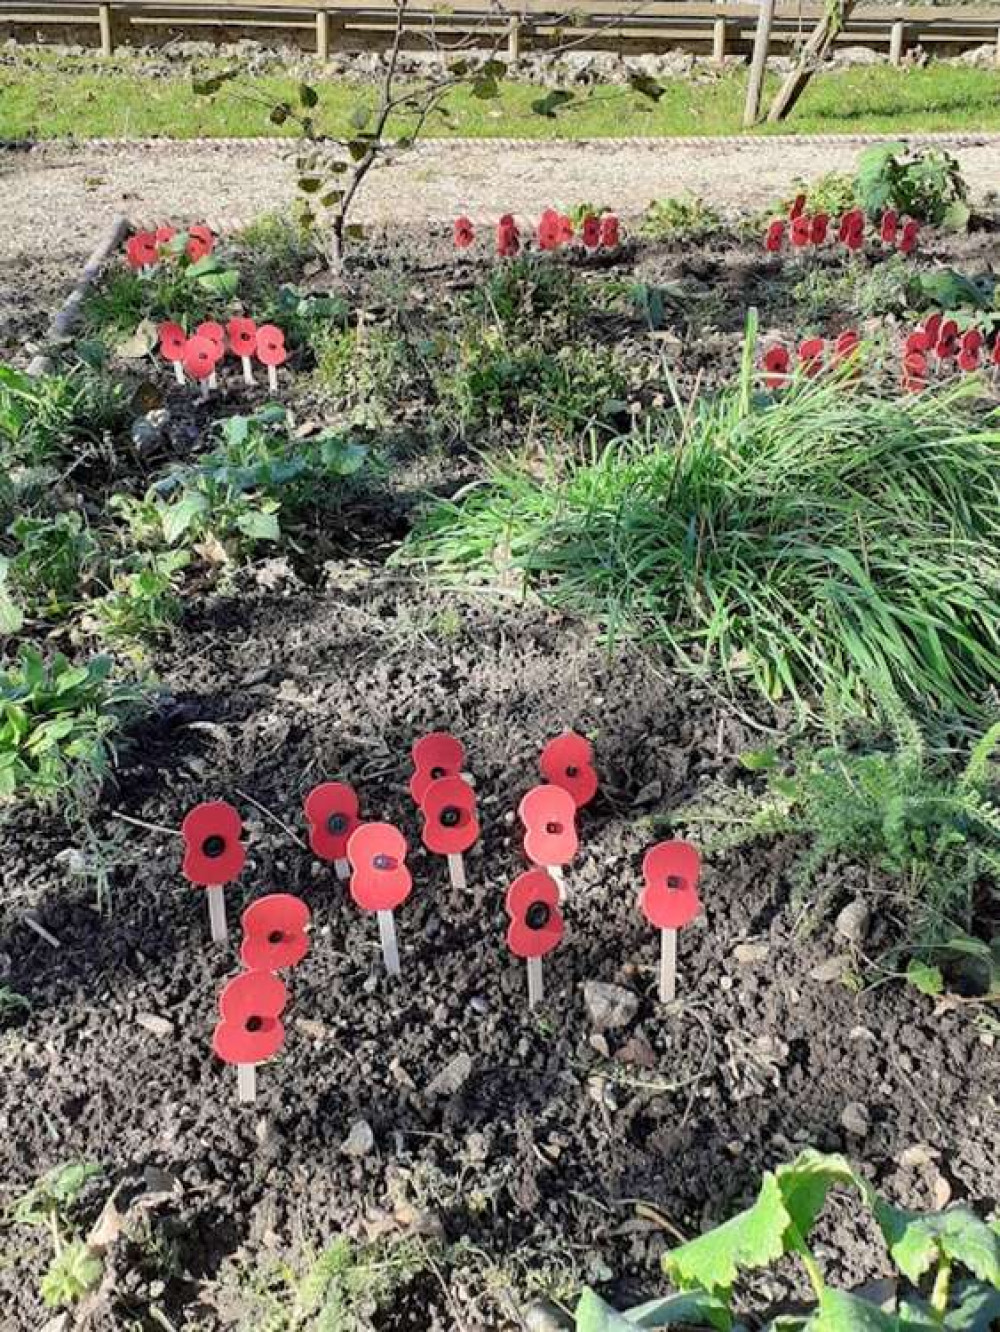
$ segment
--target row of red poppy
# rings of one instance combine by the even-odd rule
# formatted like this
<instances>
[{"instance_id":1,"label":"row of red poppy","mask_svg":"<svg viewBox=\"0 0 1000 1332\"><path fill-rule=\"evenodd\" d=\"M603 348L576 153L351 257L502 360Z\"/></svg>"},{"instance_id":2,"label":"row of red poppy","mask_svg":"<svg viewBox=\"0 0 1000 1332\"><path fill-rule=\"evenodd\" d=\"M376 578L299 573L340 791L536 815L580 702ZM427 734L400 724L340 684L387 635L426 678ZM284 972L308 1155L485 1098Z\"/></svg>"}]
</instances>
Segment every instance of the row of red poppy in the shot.
<instances>
[{"instance_id":1,"label":"row of red poppy","mask_svg":"<svg viewBox=\"0 0 1000 1332\"><path fill-rule=\"evenodd\" d=\"M186 236L184 252L192 263L197 262L211 254L214 248L215 238L211 228L203 224L195 224L188 227L181 233L169 226L163 226L153 231L139 232L130 237L126 244L126 255L129 265L136 270L149 270L170 253L170 245L180 233Z\"/></svg>"},{"instance_id":2,"label":"row of red poppy","mask_svg":"<svg viewBox=\"0 0 1000 1332\"><path fill-rule=\"evenodd\" d=\"M829 347L825 339L821 337L807 338L800 343L796 353L797 365L806 376L813 377L824 369L839 366L855 356L860 345L860 337L855 330L844 330ZM780 343L773 343L765 349L761 359L765 385L770 389L780 388L789 382L792 372L792 351Z\"/></svg>"},{"instance_id":3,"label":"row of red poppy","mask_svg":"<svg viewBox=\"0 0 1000 1332\"><path fill-rule=\"evenodd\" d=\"M830 235L830 216L822 211L809 215L801 211L790 213L788 220L777 218L771 221L765 235L765 249L770 253L780 253L787 237L793 249L815 248L825 244ZM893 210L886 210L880 220L878 234L883 244L897 249L907 255L915 249L919 233L919 224L914 218L903 218ZM855 209L845 212L839 219L837 225L837 240L851 251L858 251L864 246L866 238L866 218L862 209ZM804 207L804 195L799 197Z\"/></svg>"},{"instance_id":4,"label":"row of red poppy","mask_svg":"<svg viewBox=\"0 0 1000 1332\"><path fill-rule=\"evenodd\" d=\"M160 354L169 362L174 364L179 382L183 382L183 370L197 380L209 380L228 351L243 362L245 378L252 383L250 363L252 356L271 370L285 363L288 356L283 331L275 325L266 324L259 327L249 318L233 317L225 327L214 321L204 321L189 336L178 323L163 322L158 329Z\"/></svg>"},{"instance_id":5,"label":"row of red poppy","mask_svg":"<svg viewBox=\"0 0 1000 1332\"><path fill-rule=\"evenodd\" d=\"M621 241L619 219L613 214L587 214L581 221L577 232L571 218L552 209L546 209L542 214L536 229L536 239L539 249L546 251L558 250L578 238L587 250L617 249ZM508 213L500 216L495 233L497 255L501 257L516 257L522 248L522 229L513 214ZM458 249L468 249L474 244L476 237L475 226L467 216L461 216L454 223L454 243Z\"/></svg>"}]
</instances>

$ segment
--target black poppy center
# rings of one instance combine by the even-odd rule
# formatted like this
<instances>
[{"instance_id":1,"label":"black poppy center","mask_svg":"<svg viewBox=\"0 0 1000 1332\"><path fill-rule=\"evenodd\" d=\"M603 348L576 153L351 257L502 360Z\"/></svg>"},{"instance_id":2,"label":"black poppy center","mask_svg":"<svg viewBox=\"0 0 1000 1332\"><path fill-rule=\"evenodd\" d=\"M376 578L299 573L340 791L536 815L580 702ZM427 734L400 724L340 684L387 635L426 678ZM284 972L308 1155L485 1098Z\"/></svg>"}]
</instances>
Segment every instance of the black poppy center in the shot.
<instances>
[{"instance_id":1,"label":"black poppy center","mask_svg":"<svg viewBox=\"0 0 1000 1332\"><path fill-rule=\"evenodd\" d=\"M446 775L446 770L440 766L436 766L431 769L431 779L438 780L442 778Z\"/></svg>"},{"instance_id":2,"label":"black poppy center","mask_svg":"<svg viewBox=\"0 0 1000 1332\"><path fill-rule=\"evenodd\" d=\"M684 881L682 877L675 875L668 875L666 882L668 889L675 891L682 889L684 885Z\"/></svg>"},{"instance_id":3,"label":"black poppy center","mask_svg":"<svg viewBox=\"0 0 1000 1332\"><path fill-rule=\"evenodd\" d=\"M567 776L574 779L578 774L579 770L576 765L571 764L566 767L565 771Z\"/></svg>"},{"instance_id":4,"label":"black poppy center","mask_svg":"<svg viewBox=\"0 0 1000 1332\"><path fill-rule=\"evenodd\" d=\"M449 806L442 809L440 816L441 825L447 828L452 828L458 826L461 820L462 812L458 807L453 806Z\"/></svg>"},{"instance_id":5,"label":"black poppy center","mask_svg":"<svg viewBox=\"0 0 1000 1332\"><path fill-rule=\"evenodd\" d=\"M550 822L546 824L546 832L550 835L559 835L563 830L563 826L557 822Z\"/></svg>"},{"instance_id":6,"label":"black poppy center","mask_svg":"<svg viewBox=\"0 0 1000 1332\"><path fill-rule=\"evenodd\" d=\"M251 1016L246 1019L245 1028L248 1032L256 1032L262 1030L265 1021L259 1016Z\"/></svg>"},{"instance_id":7,"label":"black poppy center","mask_svg":"<svg viewBox=\"0 0 1000 1332\"><path fill-rule=\"evenodd\" d=\"M531 904L525 913L525 921L528 927L533 930L541 930L547 925L551 918L551 908L544 902L538 901Z\"/></svg>"},{"instance_id":8,"label":"black poppy center","mask_svg":"<svg viewBox=\"0 0 1000 1332\"><path fill-rule=\"evenodd\" d=\"M346 815L342 813L337 812L330 815L327 820L327 827L330 832L334 834L342 833L347 830L348 822Z\"/></svg>"},{"instance_id":9,"label":"black poppy center","mask_svg":"<svg viewBox=\"0 0 1000 1332\"><path fill-rule=\"evenodd\" d=\"M224 852L226 848L226 840L222 835L215 834L206 838L203 843L202 848L204 855L212 859L220 857Z\"/></svg>"},{"instance_id":10,"label":"black poppy center","mask_svg":"<svg viewBox=\"0 0 1000 1332\"><path fill-rule=\"evenodd\" d=\"M278 929L273 929L268 936L268 942L272 944L280 944L285 938L284 932Z\"/></svg>"},{"instance_id":11,"label":"black poppy center","mask_svg":"<svg viewBox=\"0 0 1000 1332\"><path fill-rule=\"evenodd\" d=\"M375 856L372 861L372 865L376 870L385 871L395 868L395 862L394 858L384 853L380 853Z\"/></svg>"}]
</instances>

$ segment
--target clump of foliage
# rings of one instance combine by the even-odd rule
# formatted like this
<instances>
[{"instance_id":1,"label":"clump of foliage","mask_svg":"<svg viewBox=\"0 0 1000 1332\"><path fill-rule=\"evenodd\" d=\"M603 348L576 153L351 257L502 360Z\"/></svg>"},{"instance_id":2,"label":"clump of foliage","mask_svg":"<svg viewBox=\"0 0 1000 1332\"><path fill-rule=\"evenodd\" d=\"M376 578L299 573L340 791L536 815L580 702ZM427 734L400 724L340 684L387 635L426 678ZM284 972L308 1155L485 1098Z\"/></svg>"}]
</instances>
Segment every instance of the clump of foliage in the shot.
<instances>
[{"instance_id":1,"label":"clump of foliage","mask_svg":"<svg viewBox=\"0 0 1000 1332\"><path fill-rule=\"evenodd\" d=\"M232 239L236 248L250 259L254 292L264 296L282 284L294 282L305 266L317 253L307 228L296 218L286 213L271 212L259 216L236 233Z\"/></svg>"},{"instance_id":2,"label":"clump of foliage","mask_svg":"<svg viewBox=\"0 0 1000 1332\"><path fill-rule=\"evenodd\" d=\"M794 183L794 192L777 204L777 211L787 214L798 195L804 194L807 200L806 209L811 213L825 213L831 217L837 217L856 206L854 177L847 173L830 171L808 182L797 178Z\"/></svg>"},{"instance_id":3,"label":"clump of foliage","mask_svg":"<svg viewBox=\"0 0 1000 1332\"><path fill-rule=\"evenodd\" d=\"M187 327L204 320L224 315L239 287L240 273L222 256L214 252L192 262L183 249L189 239L186 233L180 233L163 248L163 259L148 273L141 273L123 264L112 266L101 282L89 292L83 304L84 329L98 337L118 340L131 338L140 323L173 320Z\"/></svg>"},{"instance_id":4,"label":"clump of foliage","mask_svg":"<svg viewBox=\"0 0 1000 1332\"><path fill-rule=\"evenodd\" d=\"M541 476L515 463L494 464L490 481L430 510L404 554L434 569L508 579L513 569L546 598L602 624L611 636L628 635L661 645L688 668L719 671L730 681L747 676L770 698L793 697L808 706L830 689L842 699L867 700L872 681L887 680L906 698L973 711L1000 680L996 611L1000 574L1000 486L995 463L1000 427L996 413L984 412L974 381L960 381L928 394L888 402L851 373L801 377L776 396L754 392L754 340L750 335L738 382L667 413L585 457L571 457Z\"/></svg>"},{"instance_id":5,"label":"clump of foliage","mask_svg":"<svg viewBox=\"0 0 1000 1332\"><path fill-rule=\"evenodd\" d=\"M300 291L296 286L286 283L274 291L273 287L263 296L259 305L259 322L275 322L285 333L287 345L295 347L305 345L318 347L326 337L346 328L350 307L341 295Z\"/></svg>"},{"instance_id":6,"label":"clump of foliage","mask_svg":"<svg viewBox=\"0 0 1000 1332\"><path fill-rule=\"evenodd\" d=\"M5 622L19 628L25 610L35 615L47 618L60 618L79 597L81 581L85 570L97 551L97 543L79 512L71 511L49 517L22 515L11 525L10 534L16 544L16 551L8 558L0 558L0 599L6 595L16 608L16 618Z\"/></svg>"},{"instance_id":7,"label":"clump of foliage","mask_svg":"<svg viewBox=\"0 0 1000 1332\"><path fill-rule=\"evenodd\" d=\"M487 327L494 326L509 336L573 338L578 332L583 318L592 307L593 297L589 287L573 269L567 265L529 253L494 266L468 296L466 311Z\"/></svg>"},{"instance_id":8,"label":"clump of foliage","mask_svg":"<svg viewBox=\"0 0 1000 1332\"><path fill-rule=\"evenodd\" d=\"M180 592L180 573L191 561L187 550L170 550L161 552L137 552L118 564L111 572L111 586L104 596L89 602L87 622L103 643L127 649L163 638L180 619L183 611L183 602Z\"/></svg>"},{"instance_id":9,"label":"clump of foliage","mask_svg":"<svg viewBox=\"0 0 1000 1332\"><path fill-rule=\"evenodd\" d=\"M649 239L660 241L683 241L692 242L703 241L719 233L723 228L723 219L717 210L701 197L692 195L687 197L671 197L652 201L647 207L640 226L640 234Z\"/></svg>"},{"instance_id":10,"label":"clump of foliage","mask_svg":"<svg viewBox=\"0 0 1000 1332\"><path fill-rule=\"evenodd\" d=\"M967 188L957 159L945 150L929 148L912 150L903 142L872 145L860 154L853 189L858 203L872 218L889 208L934 225L956 230L966 230L971 214L967 199Z\"/></svg>"},{"instance_id":11,"label":"clump of foliage","mask_svg":"<svg viewBox=\"0 0 1000 1332\"><path fill-rule=\"evenodd\" d=\"M866 319L891 314L902 315L911 307L919 290L913 285L920 280L904 256L894 254L883 262L861 271L852 266L845 269L816 266L807 268L792 289L792 296L806 323L814 323L840 313L851 313Z\"/></svg>"},{"instance_id":12,"label":"clump of foliage","mask_svg":"<svg viewBox=\"0 0 1000 1332\"><path fill-rule=\"evenodd\" d=\"M336 409L349 415L356 423L374 426L385 422L391 415L399 400L412 395L418 375L415 353L401 332L389 325L368 325L361 322L352 327L328 332L312 339L316 358L316 380L325 395Z\"/></svg>"},{"instance_id":13,"label":"clump of foliage","mask_svg":"<svg viewBox=\"0 0 1000 1332\"><path fill-rule=\"evenodd\" d=\"M66 456L76 445L101 443L105 435L117 429L127 417L128 401L126 388L100 372L83 365L64 371L32 377L9 366L0 365L0 471L18 464L42 465L55 462Z\"/></svg>"},{"instance_id":14,"label":"clump of foliage","mask_svg":"<svg viewBox=\"0 0 1000 1332\"><path fill-rule=\"evenodd\" d=\"M993 274L966 275L951 268L942 268L926 272L914 273L911 282L913 303L921 309L928 309L986 311L997 308L999 313L993 319L1000 319L1000 286Z\"/></svg>"},{"instance_id":15,"label":"clump of foliage","mask_svg":"<svg viewBox=\"0 0 1000 1332\"><path fill-rule=\"evenodd\" d=\"M670 821L709 829L708 849L723 852L761 837L790 836L802 839L804 848L792 872L800 897L814 898L817 874L829 863L846 860L865 863L892 877L912 944L936 946L979 924L974 918L977 891L988 877L1000 881L1000 766L995 762L1000 741L1000 722L985 732L959 767L950 754L929 751L920 727L896 701L883 696L882 708L889 727L876 730L858 723L856 736L837 734L832 745L798 744L785 762L774 749L744 755L744 766L766 778L763 792L715 785L696 806L677 811Z\"/></svg>"},{"instance_id":16,"label":"clump of foliage","mask_svg":"<svg viewBox=\"0 0 1000 1332\"><path fill-rule=\"evenodd\" d=\"M111 659L99 656L82 665L73 665L60 653L47 663L37 651L24 645L17 664L0 673L0 803L26 799L44 803L64 798L75 804L94 798L111 768L123 728L142 711L147 699L141 688L113 680Z\"/></svg>"},{"instance_id":17,"label":"clump of foliage","mask_svg":"<svg viewBox=\"0 0 1000 1332\"><path fill-rule=\"evenodd\" d=\"M99 1285L104 1268L101 1252L89 1244L80 1232L77 1220L80 1201L91 1182L103 1173L100 1166L90 1162L70 1162L47 1172L14 1205L10 1218L17 1224L46 1230L51 1237L53 1256L40 1282L40 1293L46 1305L57 1308L70 1308Z\"/></svg>"},{"instance_id":18,"label":"clump of foliage","mask_svg":"<svg viewBox=\"0 0 1000 1332\"><path fill-rule=\"evenodd\" d=\"M802 1263L815 1297L815 1310L780 1317L781 1332L938 1332L991 1326L1000 1316L1000 1223L980 1220L971 1209L959 1205L940 1212L921 1213L898 1208L882 1199L845 1157L806 1150L793 1161L765 1174L755 1203L726 1222L663 1256L664 1270L679 1292L618 1314L590 1288L584 1291L576 1311L576 1332L624 1332L629 1327L717 1329L724 1332L734 1327L733 1289L744 1274L765 1269L787 1255ZM899 1290L889 1309L827 1284L808 1240L832 1188L853 1187L874 1217L899 1276Z\"/></svg>"}]
</instances>

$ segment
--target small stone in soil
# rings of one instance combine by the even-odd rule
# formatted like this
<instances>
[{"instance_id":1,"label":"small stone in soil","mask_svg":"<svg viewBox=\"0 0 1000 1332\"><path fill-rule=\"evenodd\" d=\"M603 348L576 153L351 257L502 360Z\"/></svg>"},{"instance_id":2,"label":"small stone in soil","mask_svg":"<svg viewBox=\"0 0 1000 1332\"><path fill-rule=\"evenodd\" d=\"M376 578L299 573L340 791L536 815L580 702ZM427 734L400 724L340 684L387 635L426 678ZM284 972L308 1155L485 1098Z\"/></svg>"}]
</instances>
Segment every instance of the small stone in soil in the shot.
<instances>
[{"instance_id":1,"label":"small stone in soil","mask_svg":"<svg viewBox=\"0 0 1000 1332\"><path fill-rule=\"evenodd\" d=\"M369 1155L374 1148L374 1133L369 1123L361 1118L352 1125L348 1135L341 1146L341 1151L344 1155L359 1158Z\"/></svg>"},{"instance_id":2,"label":"small stone in soil","mask_svg":"<svg viewBox=\"0 0 1000 1332\"><path fill-rule=\"evenodd\" d=\"M166 1037L172 1035L174 1031L174 1026L172 1022L155 1014L145 1013L139 1013L135 1019L137 1024L154 1035L160 1037Z\"/></svg>"},{"instance_id":3,"label":"small stone in soil","mask_svg":"<svg viewBox=\"0 0 1000 1332\"><path fill-rule=\"evenodd\" d=\"M836 918L835 927L839 934L855 945L860 944L866 937L870 920L870 911L868 905L859 897L843 908Z\"/></svg>"},{"instance_id":4,"label":"small stone in soil","mask_svg":"<svg viewBox=\"0 0 1000 1332\"><path fill-rule=\"evenodd\" d=\"M742 965L748 965L763 961L767 958L769 951L769 945L765 943L755 943L745 942L737 945L734 950L734 959Z\"/></svg>"},{"instance_id":5,"label":"small stone in soil","mask_svg":"<svg viewBox=\"0 0 1000 1332\"><path fill-rule=\"evenodd\" d=\"M871 1124L870 1114L867 1107L863 1103L857 1102L851 1102L846 1105L841 1116L841 1123L846 1132L856 1137L866 1137L870 1130Z\"/></svg>"},{"instance_id":6,"label":"small stone in soil","mask_svg":"<svg viewBox=\"0 0 1000 1332\"><path fill-rule=\"evenodd\" d=\"M447 1096L454 1095L470 1077L472 1070L472 1059L467 1053L463 1052L453 1058L427 1085L425 1091L428 1096Z\"/></svg>"},{"instance_id":7,"label":"small stone in soil","mask_svg":"<svg viewBox=\"0 0 1000 1332\"><path fill-rule=\"evenodd\" d=\"M589 981L584 984L584 1000L587 1011L593 1026L599 1030L608 1030L626 1026L635 1018L639 1007L639 999L633 992L623 987L606 982Z\"/></svg>"}]
</instances>

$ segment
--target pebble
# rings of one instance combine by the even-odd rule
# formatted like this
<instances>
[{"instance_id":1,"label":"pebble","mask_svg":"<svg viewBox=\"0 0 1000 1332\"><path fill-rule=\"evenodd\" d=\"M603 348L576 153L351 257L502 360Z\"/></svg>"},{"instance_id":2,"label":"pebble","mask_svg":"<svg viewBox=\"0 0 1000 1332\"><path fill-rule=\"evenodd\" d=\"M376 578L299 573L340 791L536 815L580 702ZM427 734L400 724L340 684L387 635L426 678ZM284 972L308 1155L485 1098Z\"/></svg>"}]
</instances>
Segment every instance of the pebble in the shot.
<instances>
[{"instance_id":1,"label":"pebble","mask_svg":"<svg viewBox=\"0 0 1000 1332\"><path fill-rule=\"evenodd\" d=\"M584 1003L593 1026L599 1030L607 1030L626 1026L635 1018L639 1007L639 998L632 991L620 986L605 982L595 981L587 981L584 985Z\"/></svg>"},{"instance_id":2,"label":"pebble","mask_svg":"<svg viewBox=\"0 0 1000 1332\"><path fill-rule=\"evenodd\" d=\"M735 946L733 955L736 961L742 965L748 965L760 962L767 958L770 950L769 945L765 943L756 943L744 942Z\"/></svg>"},{"instance_id":3,"label":"pebble","mask_svg":"<svg viewBox=\"0 0 1000 1332\"><path fill-rule=\"evenodd\" d=\"M866 902L859 898L853 901L843 908L836 918L835 927L837 932L853 944L858 945L863 942L867 934L870 921L870 910Z\"/></svg>"},{"instance_id":4,"label":"pebble","mask_svg":"<svg viewBox=\"0 0 1000 1332\"><path fill-rule=\"evenodd\" d=\"M342 1154L357 1158L365 1157L374 1150L374 1135L371 1125L365 1119L359 1119L352 1125L347 1137L341 1145Z\"/></svg>"},{"instance_id":5,"label":"pebble","mask_svg":"<svg viewBox=\"0 0 1000 1332\"><path fill-rule=\"evenodd\" d=\"M841 1124L847 1133L853 1136L861 1138L866 1137L870 1131L871 1123L870 1112L864 1104L859 1102L851 1102L846 1105L841 1115Z\"/></svg>"},{"instance_id":6,"label":"pebble","mask_svg":"<svg viewBox=\"0 0 1000 1332\"><path fill-rule=\"evenodd\" d=\"M471 1075L472 1069L472 1059L467 1053L463 1052L453 1058L426 1086L425 1091L428 1096L452 1096L461 1088Z\"/></svg>"},{"instance_id":7,"label":"pebble","mask_svg":"<svg viewBox=\"0 0 1000 1332\"><path fill-rule=\"evenodd\" d=\"M527 1306L522 1312L523 1324L527 1332L563 1332L574 1327L574 1321L552 1302L544 1299L537 1299Z\"/></svg>"},{"instance_id":8,"label":"pebble","mask_svg":"<svg viewBox=\"0 0 1000 1332\"><path fill-rule=\"evenodd\" d=\"M168 1037L174 1033L174 1025L170 1020L151 1013L139 1013L135 1019L137 1024L154 1035L160 1037Z\"/></svg>"}]
</instances>

